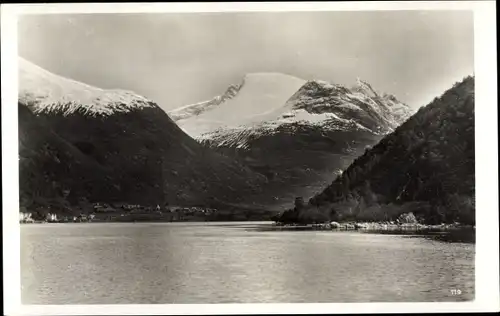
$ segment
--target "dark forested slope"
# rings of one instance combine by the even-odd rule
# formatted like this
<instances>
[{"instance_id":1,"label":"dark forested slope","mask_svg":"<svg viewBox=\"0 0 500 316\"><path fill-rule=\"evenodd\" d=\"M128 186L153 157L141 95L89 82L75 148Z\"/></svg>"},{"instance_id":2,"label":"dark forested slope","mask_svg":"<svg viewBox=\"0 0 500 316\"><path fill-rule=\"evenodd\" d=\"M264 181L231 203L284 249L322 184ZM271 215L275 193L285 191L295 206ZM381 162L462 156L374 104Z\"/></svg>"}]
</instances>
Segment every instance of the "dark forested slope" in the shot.
<instances>
[{"instance_id":1,"label":"dark forested slope","mask_svg":"<svg viewBox=\"0 0 500 316\"><path fill-rule=\"evenodd\" d=\"M463 223L473 223L475 216L475 158L474 135L474 77L467 77L428 105L422 108L408 120L357 159L321 193L310 199L309 205L321 208L332 218L345 218L364 220L392 219L404 210L412 210L422 222L446 222L459 221Z\"/></svg>"},{"instance_id":2,"label":"dark forested slope","mask_svg":"<svg viewBox=\"0 0 500 316\"><path fill-rule=\"evenodd\" d=\"M91 202L120 203L154 205L167 203L178 205L202 205L241 202L242 198L259 191L266 182L265 177L231 159L202 146L182 131L157 104L137 94L120 90L104 90L56 75L26 61L20 60L19 118L20 184L21 206L30 209L50 207L56 211L75 209L82 199Z\"/></svg>"}]
</instances>

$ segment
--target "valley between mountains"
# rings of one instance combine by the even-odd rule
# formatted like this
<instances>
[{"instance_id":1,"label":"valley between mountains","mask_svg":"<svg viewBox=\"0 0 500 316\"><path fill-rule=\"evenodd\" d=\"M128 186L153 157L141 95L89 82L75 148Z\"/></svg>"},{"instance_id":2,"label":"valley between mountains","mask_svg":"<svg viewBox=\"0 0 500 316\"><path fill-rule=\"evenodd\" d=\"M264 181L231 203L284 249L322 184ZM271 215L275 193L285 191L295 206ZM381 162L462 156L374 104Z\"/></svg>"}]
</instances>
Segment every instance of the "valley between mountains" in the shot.
<instances>
[{"instance_id":1,"label":"valley between mountains","mask_svg":"<svg viewBox=\"0 0 500 316\"><path fill-rule=\"evenodd\" d=\"M154 101L130 91L101 89L54 74L19 57L19 163L21 212L68 217L95 212L97 205L116 210L134 205L146 212L161 212L170 207L212 209L221 214L203 220L268 219L274 215L275 219L286 222L317 222L333 220L391 220L406 212L414 212L421 222L473 222L474 206L474 77L468 77L416 113L395 96L378 91L368 83L360 80L350 87L319 80L307 80L280 73L255 73L244 75L241 81L229 86L226 91L210 100L183 106L167 113ZM295 197L302 197L309 202L297 208Z\"/></svg>"}]
</instances>

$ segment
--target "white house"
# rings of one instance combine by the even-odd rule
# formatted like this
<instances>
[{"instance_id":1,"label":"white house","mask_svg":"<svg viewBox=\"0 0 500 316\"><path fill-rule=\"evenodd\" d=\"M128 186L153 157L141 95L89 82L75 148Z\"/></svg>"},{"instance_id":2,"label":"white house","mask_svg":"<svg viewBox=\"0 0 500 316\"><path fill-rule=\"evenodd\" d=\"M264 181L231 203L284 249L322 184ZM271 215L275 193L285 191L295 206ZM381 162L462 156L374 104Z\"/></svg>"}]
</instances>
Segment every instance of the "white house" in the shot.
<instances>
[{"instance_id":1,"label":"white house","mask_svg":"<svg viewBox=\"0 0 500 316\"><path fill-rule=\"evenodd\" d=\"M57 220L57 214L48 213L46 216L46 221L51 222L56 222Z\"/></svg>"}]
</instances>

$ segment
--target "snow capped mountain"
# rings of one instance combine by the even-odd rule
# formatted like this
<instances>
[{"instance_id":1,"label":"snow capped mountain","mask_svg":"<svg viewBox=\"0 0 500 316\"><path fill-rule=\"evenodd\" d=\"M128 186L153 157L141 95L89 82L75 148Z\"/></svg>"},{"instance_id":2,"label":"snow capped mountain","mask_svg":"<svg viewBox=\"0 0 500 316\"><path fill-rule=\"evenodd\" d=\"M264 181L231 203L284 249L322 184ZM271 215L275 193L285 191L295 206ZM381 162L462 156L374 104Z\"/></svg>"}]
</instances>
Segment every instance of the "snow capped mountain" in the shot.
<instances>
[{"instance_id":1,"label":"snow capped mountain","mask_svg":"<svg viewBox=\"0 0 500 316\"><path fill-rule=\"evenodd\" d=\"M224 94L217 96L210 100L188 105L174 110L168 113L171 118L175 121L186 119L190 117L198 115L208 110L221 104L222 103L235 97L243 85L243 83L238 85L230 85Z\"/></svg>"},{"instance_id":2,"label":"snow capped mountain","mask_svg":"<svg viewBox=\"0 0 500 316\"><path fill-rule=\"evenodd\" d=\"M378 135L384 135L390 132L410 116L411 112L410 108L397 100L394 96L385 94L381 96L369 84L358 79L358 83L354 88L350 89L340 85L318 80L309 81L304 84L281 106L274 106L262 115L254 115L256 121L249 124L234 124L232 120L224 126L219 126L213 130L194 136L203 141L211 140L212 146L228 146L228 143L237 148L248 148L248 142L259 135L271 135L278 132L280 126L285 125L290 128L310 126L316 128L321 128L327 131L366 131ZM197 117L191 117L192 122L197 121ZM250 138L245 139L244 134ZM181 120L180 125L184 127Z\"/></svg>"},{"instance_id":3,"label":"snow capped mountain","mask_svg":"<svg viewBox=\"0 0 500 316\"><path fill-rule=\"evenodd\" d=\"M377 135L387 134L409 117L412 113L411 109L405 104L399 101L392 95L379 93L368 83L358 79L356 85L350 89L344 86L320 80L305 81L301 79L287 75L274 73L258 73L246 75L236 94L232 93L212 100L187 106L170 112L181 128L193 137L205 140L212 138L220 139L225 132L228 138L233 138L232 133L251 129L265 133L270 133L282 124L291 124L319 126L329 130L342 128L368 130ZM239 148L243 148L245 144L239 144Z\"/></svg>"},{"instance_id":4,"label":"snow capped mountain","mask_svg":"<svg viewBox=\"0 0 500 316\"><path fill-rule=\"evenodd\" d=\"M355 120L359 124L377 134L385 134L391 131L409 117L412 112L408 106L400 102L393 96L386 95L380 96L369 84L358 79L358 85L351 89L342 86L328 83L316 80L307 82L288 102L286 106L295 109L303 109L311 113L334 113L338 117L342 119Z\"/></svg>"},{"instance_id":5,"label":"snow capped mountain","mask_svg":"<svg viewBox=\"0 0 500 316\"><path fill-rule=\"evenodd\" d=\"M292 186L297 194L305 196L314 193L313 187L321 187L332 181L334 176L365 150L366 146L373 145L386 134L390 132L411 115L410 108L389 94L380 94L367 83L361 80L352 88L319 80L306 81L285 75L274 74L270 75L254 74L246 77L244 85L236 97L204 112L200 115L177 121L180 127L207 147L214 148L228 155L233 155L242 159L255 170L267 176L278 188ZM280 97L268 98L269 89L282 88L275 94Z\"/></svg>"},{"instance_id":6,"label":"snow capped mountain","mask_svg":"<svg viewBox=\"0 0 500 316\"><path fill-rule=\"evenodd\" d=\"M199 136L198 140L207 142L208 140L213 146L222 147L232 147L240 149L248 149L252 141L261 136L269 136L277 134L285 130L291 133L298 132L307 128L318 128L328 132L341 131L360 131L373 132L357 122L353 119L344 119L339 117L333 113L310 113L302 109L287 112L277 119L247 126L243 125L229 128L220 128L212 132L206 133Z\"/></svg>"},{"instance_id":7,"label":"snow capped mountain","mask_svg":"<svg viewBox=\"0 0 500 316\"><path fill-rule=\"evenodd\" d=\"M305 82L304 80L284 74L276 73L252 73L245 76L240 90L234 97L227 100L202 112L198 115L187 116L177 121L178 125L191 136L196 137L223 127L236 127L242 125L258 123L274 118L276 116L274 112L280 109L282 106ZM174 113L174 118L180 109L169 112L169 114Z\"/></svg>"},{"instance_id":8,"label":"snow capped mountain","mask_svg":"<svg viewBox=\"0 0 500 316\"><path fill-rule=\"evenodd\" d=\"M19 116L21 181L20 188L23 206L36 205L42 207L53 198L64 204L71 203L70 209L78 208L78 202L82 197L92 202L123 202L133 204L153 205L167 203L178 205L196 205L237 203L251 194L258 193L263 184L267 181L265 177L232 158L223 156L211 149L206 148L182 131L159 106L143 97L130 92L119 90L104 90L53 74L24 60L20 60ZM65 197L67 190L71 194Z\"/></svg>"},{"instance_id":9,"label":"snow capped mountain","mask_svg":"<svg viewBox=\"0 0 500 316\"><path fill-rule=\"evenodd\" d=\"M362 80L358 77L356 80L356 84L352 89L353 91L361 93L369 96L373 98L378 96L378 93L374 90L370 84L365 81Z\"/></svg>"},{"instance_id":10,"label":"snow capped mountain","mask_svg":"<svg viewBox=\"0 0 500 316\"><path fill-rule=\"evenodd\" d=\"M78 112L84 114L93 116L100 115L110 115L117 112L128 112L135 109L141 109L149 107L155 107L156 105L144 97L129 91L121 90L106 90L95 87L54 74L20 57L18 58L19 72L19 88L18 97L21 102L28 105L34 113L63 113L63 115L67 115Z\"/></svg>"}]
</instances>

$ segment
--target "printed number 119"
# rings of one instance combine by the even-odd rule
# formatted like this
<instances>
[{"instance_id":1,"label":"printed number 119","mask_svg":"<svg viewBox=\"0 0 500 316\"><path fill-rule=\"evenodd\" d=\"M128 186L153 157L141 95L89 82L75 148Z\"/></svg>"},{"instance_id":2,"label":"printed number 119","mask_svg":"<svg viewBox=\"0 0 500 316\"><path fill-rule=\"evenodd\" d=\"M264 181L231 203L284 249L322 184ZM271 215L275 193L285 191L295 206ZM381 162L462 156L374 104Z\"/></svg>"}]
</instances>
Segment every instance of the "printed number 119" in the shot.
<instances>
[{"instance_id":1,"label":"printed number 119","mask_svg":"<svg viewBox=\"0 0 500 316\"><path fill-rule=\"evenodd\" d=\"M460 289L452 289L450 290L452 295L460 295L462 293Z\"/></svg>"}]
</instances>

